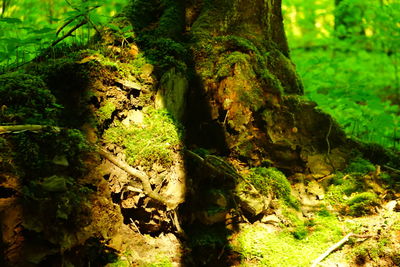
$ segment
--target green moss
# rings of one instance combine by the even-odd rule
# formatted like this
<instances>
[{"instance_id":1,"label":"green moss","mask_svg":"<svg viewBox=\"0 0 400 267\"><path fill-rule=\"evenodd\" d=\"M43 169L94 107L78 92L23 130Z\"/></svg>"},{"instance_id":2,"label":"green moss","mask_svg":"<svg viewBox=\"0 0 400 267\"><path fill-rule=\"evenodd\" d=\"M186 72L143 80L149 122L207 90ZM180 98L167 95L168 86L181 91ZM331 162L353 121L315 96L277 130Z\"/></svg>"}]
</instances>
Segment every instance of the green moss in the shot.
<instances>
[{"instance_id":1,"label":"green moss","mask_svg":"<svg viewBox=\"0 0 400 267\"><path fill-rule=\"evenodd\" d=\"M143 267L173 267L173 266L172 262L168 259L163 259L158 262L154 263L152 263L141 265Z\"/></svg>"},{"instance_id":2,"label":"green moss","mask_svg":"<svg viewBox=\"0 0 400 267\"><path fill-rule=\"evenodd\" d=\"M112 113L116 110L116 106L112 103L110 102L106 102L103 106L98 109L96 113L97 113L98 118L101 123L105 121L106 120L111 119Z\"/></svg>"},{"instance_id":3,"label":"green moss","mask_svg":"<svg viewBox=\"0 0 400 267\"><path fill-rule=\"evenodd\" d=\"M345 171L349 173L353 173L366 174L369 172L371 172L375 171L375 166L370 162L369 161L359 157L357 157L352 161L346 169Z\"/></svg>"},{"instance_id":4,"label":"green moss","mask_svg":"<svg viewBox=\"0 0 400 267\"><path fill-rule=\"evenodd\" d=\"M267 195L272 192L276 194L278 198L280 198L290 205L294 207L298 207L298 203L291 194L291 186L284 174L275 168L271 168L257 167L258 168L253 168L247 178L256 188L261 193Z\"/></svg>"},{"instance_id":5,"label":"green moss","mask_svg":"<svg viewBox=\"0 0 400 267\"><path fill-rule=\"evenodd\" d=\"M189 233L191 237L190 241L190 245L192 248L201 247L215 248L222 247L226 245L227 239L227 229L223 226L217 225L211 226L213 227L202 225L198 225L194 228L189 230Z\"/></svg>"},{"instance_id":6,"label":"green moss","mask_svg":"<svg viewBox=\"0 0 400 267\"><path fill-rule=\"evenodd\" d=\"M179 123L173 120L169 113L164 110L160 110L148 109L145 113L144 125L132 125L128 127L120 123L118 123L104 132L104 137L107 142L115 143L125 148L126 159L129 164L138 165L150 165L155 162L168 165L172 163L173 150L179 147L183 133L182 128Z\"/></svg>"},{"instance_id":7,"label":"green moss","mask_svg":"<svg viewBox=\"0 0 400 267\"><path fill-rule=\"evenodd\" d=\"M0 76L0 106L2 110L0 113L0 123L37 124L54 125L58 115L62 107L56 103L56 99L49 89L48 90L42 79L36 76L18 72L5 74Z\"/></svg>"},{"instance_id":8,"label":"green moss","mask_svg":"<svg viewBox=\"0 0 400 267\"><path fill-rule=\"evenodd\" d=\"M240 231L233 243L233 250L241 254L243 259L244 265L247 261L257 266L279 267L306 266L310 266L312 260L316 259L321 254L330 246L340 240L342 237L338 219L333 216L323 217L317 216L313 224L313 231L308 230L306 225L297 228L298 237L289 231L271 232L260 224L249 225Z\"/></svg>"},{"instance_id":9,"label":"green moss","mask_svg":"<svg viewBox=\"0 0 400 267\"><path fill-rule=\"evenodd\" d=\"M352 216L361 216L369 214L374 213L374 212L373 208L379 205L379 201L378 197L375 193L369 192L362 192L364 193L359 193L350 198L347 202L348 205L350 210L349 214Z\"/></svg>"},{"instance_id":10,"label":"green moss","mask_svg":"<svg viewBox=\"0 0 400 267\"><path fill-rule=\"evenodd\" d=\"M358 176L350 175L345 176L341 173L337 173L332 180L332 184L328 188L326 195L326 200L332 205L338 208L343 207L347 204L347 197L356 192L363 190L363 185L360 179L358 179Z\"/></svg>"},{"instance_id":11,"label":"green moss","mask_svg":"<svg viewBox=\"0 0 400 267\"><path fill-rule=\"evenodd\" d=\"M235 64L240 63L246 64L250 59L250 56L246 54L236 51L235 51L223 57L217 64L217 69L216 78L221 79L230 75L232 71L232 68Z\"/></svg>"}]
</instances>

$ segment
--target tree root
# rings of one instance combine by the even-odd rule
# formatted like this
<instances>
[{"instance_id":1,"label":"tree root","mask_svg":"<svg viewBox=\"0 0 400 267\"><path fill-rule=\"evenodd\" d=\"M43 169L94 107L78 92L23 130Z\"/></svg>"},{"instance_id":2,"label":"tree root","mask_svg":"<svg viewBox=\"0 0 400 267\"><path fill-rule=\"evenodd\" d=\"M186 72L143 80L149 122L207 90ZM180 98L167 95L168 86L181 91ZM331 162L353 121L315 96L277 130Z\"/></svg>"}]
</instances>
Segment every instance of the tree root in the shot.
<instances>
[{"instance_id":1,"label":"tree root","mask_svg":"<svg viewBox=\"0 0 400 267\"><path fill-rule=\"evenodd\" d=\"M132 167L125 162L117 158L109 152L102 148L98 148L98 153L105 158L124 171L140 180L143 187L143 190L146 195L151 198L157 202L166 206L170 210L176 209L176 204L172 203L163 197L159 194L153 191L151 187L149 176L145 173Z\"/></svg>"},{"instance_id":2,"label":"tree root","mask_svg":"<svg viewBox=\"0 0 400 267\"><path fill-rule=\"evenodd\" d=\"M143 190L146 195L154 200L159 203L166 206L170 210L174 210L177 205L169 201L157 193L152 190L149 177L146 173L140 171L132 167L125 162L116 158L112 154L105 150L97 146L97 150L99 154L129 174L139 179L143 187ZM7 125L5 126L0 126L0 134L17 133L28 131L35 132L49 130L60 132L62 128L54 126L40 125Z\"/></svg>"}]
</instances>

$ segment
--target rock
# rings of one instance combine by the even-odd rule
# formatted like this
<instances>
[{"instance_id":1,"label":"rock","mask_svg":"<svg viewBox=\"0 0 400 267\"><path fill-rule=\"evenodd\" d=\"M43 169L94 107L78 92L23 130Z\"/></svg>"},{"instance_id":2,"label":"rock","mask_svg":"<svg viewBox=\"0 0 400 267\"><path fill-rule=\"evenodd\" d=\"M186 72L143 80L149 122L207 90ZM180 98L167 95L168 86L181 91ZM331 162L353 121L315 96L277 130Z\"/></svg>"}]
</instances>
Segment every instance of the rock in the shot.
<instances>
[{"instance_id":1,"label":"rock","mask_svg":"<svg viewBox=\"0 0 400 267\"><path fill-rule=\"evenodd\" d=\"M145 77L149 77L153 72L154 70L154 66L150 64L146 64L141 67L141 76Z\"/></svg>"},{"instance_id":2,"label":"rock","mask_svg":"<svg viewBox=\"0 0 400 267\"><path fill-rule=\"evenodd\" d=\"M396 212L400 212L400 202L398 201L396 201L396 204L393 210Z\"/></svg>"},{"instance_id":3,"label":"rock","mask_svg":"<svg viewBox=\"0 0 400 267\"><path fill-rule=\"evenodd\" d=\"M321 154L318 154L314 155L308 155L307 160L307 166L314 178L320 178L326 176L330 174L334 171L332 167L328 163L326 157L326 155Z\"/></svg>"},{"instance_id":4,"label":"rock","mask_svg":"<svg viewBox=\"0 0 400 267\"><path fill-rule=\"evenodd\" d=\"M41 184L42 189L49 192L63 192L67 191L67 183L66 178L54 175L49 177L44 178L42 183Z\"/></svg>"},{"instance_id":5,"label":"rock","mask_svg":"<svg viewBox=\"0 0 400 267\"><path fill-rule=\"evenodd\" d=\"M172 68L163 75L160 82L161 84L156 96L155 103L157 108L162 109L167 109L177 120L181 120L183 116L186 104L186 94L188 90L188 81L184 74L176 73L174 68Z\"/></svg>"},{"instance_id":6,"label":"rock","mask_svg":"<svg viewBox=\"0 0 400 267\"><path fill-rule=\"evenodd\" d=\"M316 196L316 199L320 200L324 199L325 194L325 190L324 189L318 182L314 181L313 181L308 184L307 189L308 193Z\"/></svg>"},{"instance_id":7,"label":"rock","mask_svg":"<svg viewBox=\"0 0 400 267\"><path fill-rule=\"evenodd\" d=\"M138 110L129 110L127 114L127 116L123 121L122 119L122 123L125 127L129 127L134 124L140 127L142 127L144 124L144 116L142 112Z\"/></svg>"},{"instance_id":8,"label":"rock","mask_svg":"<svg viewBox=\"0 0 400 267\"><path fill-rule=\"evenodd\" d=\"M120 79L116 80L115 79L115 84L120 88L124 90L129 91L134 90L141 91L142 87L140 84L129 80L125 80Z\"/></svg>"},{"instance_id":9,"label":"rock","mask_svg":"<svg viewBox=\"0 0 400 267\"><path fill-rule=\"evenodd\" d=\"M178 164L173 167L173 168L168 180L168 184L162 189L161 194L164 197L168 199L172 206L177 206L185 201L186 191L186 187L185 172L184 168L182 164Z\"/></svg>"},{"instance_id":10,"label":"rock","mask_svg":"<svg viewBox=\"0 0 400 267\"><path fill-rule=\"evenodd\" d=\"M271 224L275 225L280 223L282 221L275 215L267 215L269 216L264 216L261 220L261 222L267 224Z\"/></svg>"},{"instance_id":11,"label":"rock","mask_svg":"<svg viewBox=\"0 0 400 267\"><path fill-rule=\"evenodd\" d=\"M385 206L385 208L389 211L394 211L392 210L398 211L394 209L396 209L396 207L400 208L400 206L397 202L396 200L391 200L393 201L389 201Z\"/></svg>"},{"instance_id":12,"label":"rock","mask_svg":"<svg viewBox=\"0 0 400 267\"><path fill-rule=\"evenodd\" d=\"M256 216L268 209L269 205L270 199L268 199L264 196L259 193L256 189L252 188L250 188L242 182L242 183L238 185L237 190L236 196L238 197L237 201L241 208L252 216Z\"/></svg>"},{"instance_id":13,"label":"rock","mask_svg":"<svg viewBox=\"0 0 400 267\"><path fill-rule=\"evenodd\" d=\"M226 208L228 204L228 202L224 194L221 192L216 191L212 191L209 196L209 198L210 202L222 208Z\"/></svg>"},{"instance_id":14,"label":"rock","mask_svg":"<svg viewBox=\"0 0 400 267\"><path fill-rule=\"evenodd\" d=\"M52 162L53 164L65 167L68 167L69 165L69 163L67 159L66 155L57 155L53 158Z\"/></svg>"},{"instance_id":15,"label":"rock","mask_svg":"<svg viewBox=\"0 0 400 267\"><path fill-rule=\"evenodd\" d=\"M196 216L199 221L204 224L208 225L212 225L217 223L224 222L227 214L228 213L227 210L223 210L216 212L212 212L205 210L207 211L201 211L196 213Z\"/></svg>"}]
</instances>

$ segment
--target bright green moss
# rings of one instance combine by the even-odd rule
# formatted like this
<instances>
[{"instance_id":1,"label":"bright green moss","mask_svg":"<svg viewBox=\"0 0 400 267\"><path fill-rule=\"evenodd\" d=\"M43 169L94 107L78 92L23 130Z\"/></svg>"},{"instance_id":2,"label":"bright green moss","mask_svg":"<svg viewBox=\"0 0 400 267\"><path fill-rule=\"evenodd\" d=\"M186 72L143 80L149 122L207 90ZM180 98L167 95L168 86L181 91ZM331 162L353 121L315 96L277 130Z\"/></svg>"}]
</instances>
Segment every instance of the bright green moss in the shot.
<instances>
[{"instance_id":1,"label":"bright green moss","mask_svg":"<svg viewBox=\"0 0 400 267\"><path fill-rule=\"evenodd\" d=\"M243 264L250 263L250 266L285 267L300 266L310 266L312 260L316 259L321 254L330 246L338 241L342 238L341 230L339 226L339 222L337 218L333 216L323 217L317 216L311 226L303 224L296 228L296 232L286 231L273 232L259 224L248 225L239 232L233 243L233 250L241 254L243 259ZM309 231L308 227L312 227L313 231Z\"/></svg>"},{"instance_id":2,"label":"bright green moss","mask_svg":"<svg viewBox=\"0 0 400 267\"><path fill-rule=\"evenodd\" d=\"M374 212L373 208L379 205L379 201L378 197L375 193L369 192L362 192L364 193L359 193L350 198L347 202L348 205L350 210L349 214L353 216L361 216L373 213Z\"/></svg>"},{"instance_id":3,"label":"bright green moss","mask_svg":"<svg viewBox=\"0 0 400 267\"><path fill-rule=\"evenodd\" d=\"M247 178L256 188L261 193L267 195L272 192L276 194L278 198L282 199L291 206L295 207L299 206L297 202L291 194L291 186L284 174L275 168L271 168L257 167L258 168L253 168Z\"/></svg>"},{"instance_id":4,"label":"bright green moss","mask_svg":"<svg viewBox=\"0 0 400 267\"><path fill-rule=\"evenodd\" d=\"M112 103L110 102L106 102L105 105L104 105L98 109L97 113L96 111L99 121L102 122L103 122L108 119L111 119L112 113L116 110L116 106Z\"/></svg>"},{"instance_id":5,"label":"bright green moss","mask_svg":"<svg viewBox=\"0 0 400 267\"><path fill-rule=\"evenodd\" d=\"M168 165L172 163L173 150L178 148L181 143L181 139L183 134L181 126L175 121L174 121L167 111L161 110L148 109L145 113L144 125L137 125L133 124L128 127L120 123L118 123L105 131L104 136L106 142L115 143L125 148L126 159L129 164L138 165L149 165L155 162Z\"/></svg>"}]
</instances>

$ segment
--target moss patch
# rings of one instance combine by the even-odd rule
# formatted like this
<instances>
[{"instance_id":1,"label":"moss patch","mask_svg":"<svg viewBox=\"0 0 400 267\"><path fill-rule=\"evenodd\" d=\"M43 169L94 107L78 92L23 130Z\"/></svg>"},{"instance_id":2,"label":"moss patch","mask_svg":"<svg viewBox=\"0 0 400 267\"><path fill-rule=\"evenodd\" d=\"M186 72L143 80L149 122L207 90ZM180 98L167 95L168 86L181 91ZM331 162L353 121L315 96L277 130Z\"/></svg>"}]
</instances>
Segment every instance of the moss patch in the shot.
<instances>
[{"instance_id":1,"label":"moss patch","mask_svg":"<svg viewBox=\"0 0 400 267\"><path fill-rule=\"evenodd\" d=\"M338 225L339 225L337 218L333 216L324 217L318 215L311 226L304 226L303 230L307 231L307 237L300 239L295 237L291 232L287 231L271 232L261 224L248 225L234 238L233 245L233 249L241 254L244 260L244 266L262 266L275 267L310 266L311 261L315 259L330 246L342 238L341 230Z\"/></svg>"},{"instance_id":2,"label":"moss patch","mask_svg":"<svg viewBox=\"0 0 400 267\"><path fill-rule=\"evenodd\" d=\"M157 110L150 108L144 112L145 114L144 125L136 125L134 124L127 127L121 123L115 123L115 125L106 130L103 137L107 142L117 144L125 148L126 159L129 164L149 166L156 162L165 165L170 165L174 159L172 157L174 149L178 149L180 144L183 133L182 128L177 122L173 120L169 113L164 110Z\"/></svg>"},{"instance_id":3,"label":"moss patch","mask_svg":"<svg viewBox=\"0 0 400 267\"><path fill-rule=\"evenodd\" d=\"M277 197L283 200L290 205L294 207L298 207L298 203L291 194L291 186L285 175L281 172L275 168L271 168L257 167L258 168L253 168L247 178L256 188L261 193L267 196L271 193L277 194Z\"/></svg>"}]
</instances>

